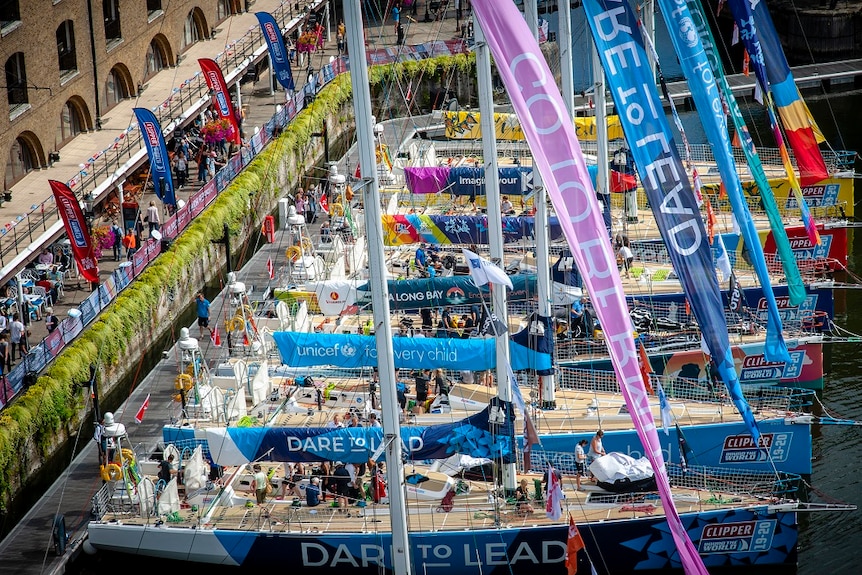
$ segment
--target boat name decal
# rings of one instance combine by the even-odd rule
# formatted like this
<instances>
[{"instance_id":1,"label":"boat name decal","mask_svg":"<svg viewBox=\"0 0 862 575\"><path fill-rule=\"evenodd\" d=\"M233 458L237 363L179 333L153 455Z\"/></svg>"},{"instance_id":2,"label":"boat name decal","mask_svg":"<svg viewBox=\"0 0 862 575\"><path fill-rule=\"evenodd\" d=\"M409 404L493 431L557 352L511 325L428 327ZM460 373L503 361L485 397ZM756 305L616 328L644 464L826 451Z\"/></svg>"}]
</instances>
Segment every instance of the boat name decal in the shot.
<instances>
[{"instance_id":1,"label":"boat name decal","mask_svg":"<svg viewBox=\"0 0 862 575\"><path fill-rule=\"evenodd\" d=\"M832 206L837 204L838 196L840 188L840 184L829 184L825 185L814 185L801 188L802 194L809 206ZM795 195L789 193L786 203L786 209L794 209L798 208L797 201Z\"/></svg>"},{"instance_id":2,"label":"boat name decal","mask_svg":"<svg viewBox=\"0 0 862 575\"><path fill-rule=\"evenodd\" d=\"M791 362L768 362L762 354L748 355L743 359L739 379L743 382L750 382L758 380L771 379L795 379L801 376L806 354L805 350L797 350L789 352Z\"/></svg>"},{"instance_id":3,"label":"boat name decal","mask_svg":"<svg viewBox=\"0 0 862 575\"><path fill-rule=\"evenodd\" d=\"M775 529L776 520L759 520L745 522L709 524L704 527L698 549L699 553L726 553L765 552L770 550Z\"/></svg>"},{"instance_id":4,"label":"boat name decal","mask_svg":"<svg viewBox=\"0 0 862 575\"><path fill-rule=\"evenodd\" d=\"M821 244L817 246L813 246L807 236L792 237L788 239L797 260L816 259L826 258L829 254L832 240L832 236L827 234L820 235Z\"/></svg>"},{"instance_id":5,"label":"boat name decal","mask_svg":"<svg viewBox=\"0 0 862 575\"><path fill-rule=\"evenodd\" d=\"M760 446L755 445L753 438L747 434L729 436L725 438L719 463L746 463L767 461L768 457L777 462L781 462L786 460L790 452L789 447L792 440L792 432L784 432L782 433L762 433L760 437Z\"/></svg>"}]
</instances>

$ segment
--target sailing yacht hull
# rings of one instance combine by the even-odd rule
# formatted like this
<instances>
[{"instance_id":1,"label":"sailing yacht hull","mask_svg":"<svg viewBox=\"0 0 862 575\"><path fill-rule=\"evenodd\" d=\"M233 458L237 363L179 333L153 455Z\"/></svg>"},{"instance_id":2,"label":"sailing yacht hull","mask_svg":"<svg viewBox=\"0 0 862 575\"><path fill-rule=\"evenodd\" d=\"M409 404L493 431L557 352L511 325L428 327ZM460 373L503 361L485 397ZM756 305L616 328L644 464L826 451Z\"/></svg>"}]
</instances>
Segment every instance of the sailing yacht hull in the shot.
<instances>
[{"instance_id":1,"label":"sailing yacht hull","mask_svg":"<svg viewBox=\"0 0 862 575\"><path fill-rule=\"evenodd\" d=\"M96 549L134 555L247 568L282 569L288 560L293 573L314 574L337 568L341 575L393 573L391 557L391 534L371 531L363 533L289 533L264 530L234 530L173 528L166 525L148 526L93 522L89 526L89 543ZM415 532L409 535L415 572L429 575L558 574L566 573L567 525L548 526L507 526L496 529ZM782 565L795 565L797 537L796 513L791 511L773 512L764 507L682 514L683 523L707 567ZM675 547L664 517L645 516L626 520L579 524L587 553L594 561L597 573L610 573L679 568ZM581 552L580 561L585 562L587 555Z\"/></svg>"}]
</instances>

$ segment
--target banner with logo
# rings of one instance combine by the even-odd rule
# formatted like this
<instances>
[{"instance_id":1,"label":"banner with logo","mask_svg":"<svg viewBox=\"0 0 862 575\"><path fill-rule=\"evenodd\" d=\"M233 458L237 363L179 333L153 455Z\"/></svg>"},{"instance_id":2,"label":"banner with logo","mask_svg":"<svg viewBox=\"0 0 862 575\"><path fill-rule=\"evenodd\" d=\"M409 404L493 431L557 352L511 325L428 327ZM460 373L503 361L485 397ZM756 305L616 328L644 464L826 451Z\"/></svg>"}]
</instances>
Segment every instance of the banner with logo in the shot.
<instances>
[{"instance_id":1,"label":"banner with logo","mask_svg":"<svg viewBox=\"0 0 862 575\"><path fill-rule=\"evenodd\" d=\"M206 58L202 58L198 60L207 84L212 94L212 101L220 118L227 120L233 128L233 141L238 144L241 144L239 125L237 116L232 104L230 95L222 71L218 65L214 60Z\"/></svg>"},{"instance_id":2,"label":"banner with logo","mask_svg":"<svg viewBox=\"0 0 862 575\"><path fill-rule=\"evenodd\" d=\"M786 229L791 249L800 269L805 273L810 274L825 269L836 271L845 269L848 263L848 248L847 227L841 227L827 228L822 225L818 225L819 244L812 244L807 229L801 226L791 227ZM744 260L747 256L743 251L744 244L736 234L723 234L722 237L729 256L734 265L737 260ZM767 259L776 260L776 249L775 242L771 230L761 230L759 237ZM774 272L780 272L779 268L775 266Z\"/></svg>"},{"instance_id":3,"label":"banner with logo","mask_svg":"<svg viewBox=\"0 0 862 575\"><path fill-rule=\"evenodd\" d=\"M377 366L377 354L375 337L361 335L291 332L273 332L273 334L284 364L291 367L332 366L354 369ZM395 368L414 369L434 369L439 368L462 371L480 371L492 369L496 366L495 342L493 338L476 339L422 338L394 337L393 342ZM515 342L510 342L511 363L514 370L535 369L551 369L551 356L528 348Z\"/></svg>"},{"instance_id":4,"label":"banner with logo","mask_svg":"<svg viewBox=\"0 0 862 575\"><path fill-rule=\"evenodd\" d=\"M487 244L488 236L488 227L487 216L463 216L406 214L406 215L381 215L384 237L384 245L391 246L407 245L415 243L467 245L474 244ZM526 238L533 238L535 222L533 217L517 216L503 216L502 221L502 230L504 243L516 242ZM548 222L550 239L555 240L562 237L562 230L556 217L551 217Z\"/></svg>"},{"instance_id":5,"label":"banner with logo","mask_svg":"<svg viewBox=\"0 0 862 575\"><path fill-rule=\"evenodd\" d=\"M86 222L79 202L69 187L64 183L53 180L49 180L50 185L71 246L74 257L81 275L89 282L98 283L99 279L98 263L93 252L93 248L88 226Z\"/></svg>"},{"instance_id":6,"label":"banner with logo","mask_svg":"<svg viewBox=\"0 0 862 575\"><path fill-rule=\"evenodd\" d=\"M685 3L679 3L674 0L657 0L669 31L669 35L684 74L687 79L695 106L707 139L711 144L711 149L741 233L749 247L751 263L762 286L768 303L767 314L766 345L767 355L772 361L784 361L788 359L786 346L782 334L783 329L774 297L771 291L771 277L764 258L762 247L758 241L756 229L740 186L737 168L733 156L722 101L716 88L715 78L690 12ZM722 329L722 325L702 324L708 325L717 330ZM718 351L723 342L716 346L710 346L711 350Z\"/></svg>"},{"instance_id":7,"label":"banner with logo","mask_svg":"<svg viewBox=\"0 0 862 575\"><path fill-rule=\"evenodd\" d=\"M369 427L323 428L258 427L207 428L206 441L214 462L223 466L241 465L262 459L291 462L337 461L365 464L380 447L384 440L382 428ZM400 435L406 456L412 460L445 459L456 453L478 458L510 458L513 453L513 415L511 404L493 397L489 406L482 411L459 421L431 426L400 426ZM180 439L192 439L185 430L167 427L162 431L166 442L174 442ZM491 425L495 428L492 436Z\"/></svg>"},{"instance_id":8,"label":"banner with logo","mask_svg":"<svg viewBox=\"0 0 862 575\"><path fill-rule=\"evenodd\" d=\"M256 12L255 14L260 24L263 36L267 43L271 63L277 79L284 89L288 91L293 91L295 87L290 65L289 55L285 47L283 37L279 27L272 15L266 12Z\"/></svg>"},{"instance_id":9,"label":"banner with logo","mask_svg":"<svg viewBox=\"0 0 862 575\"><path fill-rule=\"evenodd\" d=\"M479 304L482 300L489 301L490 293L488 286L476 287L469 275L418 279L388 280L390 310L410 310L451 306ZM517 274L509 277L513 284L513 289L507 292L507 302L524 301L536 296L536 275ZM369 288L367 283L358 287L357 302L368 303L371 299Z\"/></svg>"},{"instance_id":10,"label":"banner with logo","mask_svg":"<svg viewBox=\"0 0 862 575\"><path fill-rule=\"evenodd\" d=\"M161 127L154 113L148 109L142 108L133 108L141 133L147 149L151 171L151 179L156 195L167 205L176 205L176 201L171 167Z\"/></svg>"}]
</instances>

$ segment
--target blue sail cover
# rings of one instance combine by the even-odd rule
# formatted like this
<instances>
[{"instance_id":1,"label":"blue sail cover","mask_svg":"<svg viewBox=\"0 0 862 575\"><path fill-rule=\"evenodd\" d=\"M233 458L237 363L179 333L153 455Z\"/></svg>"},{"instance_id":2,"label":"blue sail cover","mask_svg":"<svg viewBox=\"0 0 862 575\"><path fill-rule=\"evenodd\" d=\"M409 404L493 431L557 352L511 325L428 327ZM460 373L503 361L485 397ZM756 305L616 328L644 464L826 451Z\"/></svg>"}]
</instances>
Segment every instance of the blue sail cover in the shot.
<instances>
[{"instance_id":1,"label":"blue sail cover","mask_svg":"<svg viewBox=\"0 0 862 575\"><path fill-rule=\"evenodd\" d=\"M705 342L720 374L753 436L759 440L759 432L752 413L743 396L734 367L723 306L708 239L686 172L679 155L659 98L635 15L627 1L611 0L585 0L584 5L590 27L622 125L658 227L684 291L702 331Z\"/></svg>"},{"instance_id":2,"label":"blue sail cover","mask_svg":"<svg viewBox=\"0 0 862 575\"><path fill-rule=\"evenodd\" d=\"M771 278L767 269L762 247L742 190L735 162L733 158L724 110L713 72L689 10L685 3L679 3L674 0L658 0L683 71L686 77L708 141L712 143L711 148L742 235L752 256L752 263L768 302L767 326L765 353L767 359L774 362L789 361L789 356L782 334L783 329L776 302L771 287Z\"/></svg>"},{"instance_id":3,"label":"blue sail cover","mask_svg":"<svg viewBox=\"0 0 862 575\"><path fill-rule=\"evenodd\" d=\"M252 427L207 428L206 439L212 460L221 466L240 465L254 461L300 462L335 461L366 463L383 443L383 429L370 427L322 428ZM406 456L411 460L445 459L454 454L462 454L478 458L511 458L514 444L514 415L511 404L492 397L491 403L483 411L456 422L424 427L420 426L400 426L400 435Z\"/></svg>"},{"instance_id":4,"label":"blue sail cover","mask_svg":"<svg viewBox=\"0 0 862 575\"><path fill-rule=\"evenodd\" d=\"M524 329L512 335L511 340L537 353L527 356L528 360L548 356L553 357L554 345L554 336L553 319L533 313L529 318ZM554 375L554 370L552 366L546 368L537 364L529 367L538 375Z\"/></svg>"},{"instance_id":5,"label":"blue sail cover","mask_svg":"<svg viewBox=\"0 0 862 575\"><path fill-rule=\"evenodd\" d=\"M412 310L426 308L477 304L482 302L483 298L487 301L490 296L489 285L476 287L471 276L457 276L413 279L401 280L388 280L390 310ZM512 280L514 289L507 291L507 301L511 302L529 300L537 295L536 274L519 274L508 277ZM357 286L357 303L371 302L370 288L367 283Z\"/></svg>"},{"instance_id":6,"label":"blue sail cover","mask_svg":"<svg viewBox=\"0 0 862 575\"><path fill-rule=\"evenodd\" d=\"M377 366L377 354L374 336L295 332L274 332L273 334L284 364L291 367L332 366L354 369ZM477 338L467 339L394 337L393 342L395 368L412 369L434 369L439 368L462 371L480 371L492 369L496 367L495 342L494 338ZM510 353L512 368L517 371L529 369L548 370L552 368L551 354L533 350L514 341L510 341Z\"/></svg>"}]
</instances>

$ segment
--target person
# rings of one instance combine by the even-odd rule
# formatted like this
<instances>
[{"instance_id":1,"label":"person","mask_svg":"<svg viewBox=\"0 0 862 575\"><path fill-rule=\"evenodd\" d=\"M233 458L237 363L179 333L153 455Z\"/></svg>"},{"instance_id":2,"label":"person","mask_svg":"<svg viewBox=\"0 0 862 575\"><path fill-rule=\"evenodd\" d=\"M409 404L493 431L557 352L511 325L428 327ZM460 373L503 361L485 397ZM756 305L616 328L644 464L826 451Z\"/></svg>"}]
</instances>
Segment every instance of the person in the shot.
<instances>
[{"instance_id":1,"label":"person","mask_svg":"<svg viewBox=\"0 0 862 575\"><path fill-rule=\"evenodd\" d=\"M24 324L21 321L17 313L12 316L14 317L10 326L11 356L11 361L15 361L15 350L17 349L21 358L23 359L27 353L27 344L25 328Z\"/></svg>"},{"instance_id":2,"label":"person","mask_svg":"<svg viewBox=\"0 0 862 575\"><path fill-rule=\"evenodd\" d=\"M306 503L308 507L315 507L321 504L321 489L319 485L320 481L319 477L313 476L310 481L310 484L305 488Z\"/></svg>"},{"instance_id":3,"label":"person","mask_svg":"<svg viewBox=\"0 0 862 575\"><path fill-rule=\"evenodd\" d=\"M438 368L435 372L435 395L449 395L449 385L442 368Z\"/></svg>"},{"instance_id":4,"label":"person","mask_svg":"<svg viewBox=\"0 0 862 575\"><path fill-rule=\"evenodd\" d=\"M267 492L267 480L266 475L262 470L262 468L258 463L253 466L254 475L253 473L252 487L255 493L257 505L261 505L265 504Z\"/></svg>"},{"instance_id":5,"label":"person","mask_svg":"<svg viewBox=\"0 0 862 575\"><path fill-rule=\"evenodd\" d=\"M326 428L335 429L344 427L338 414L335 414L330 422L327 423Z\"/></svg>"},{"instance_id":6,"label":"person","mask_svg":"<svg viewBox=\"0 0 862 575\"><path fill-rule=\"evenodd\" d=\"M425 271L427 264L427 258L425 250L425 244L420 244L415 253L415 265L421 272Z\"/></svg>"},{"instance_id":7,"label":"person","mask_svg":"<svg viewBox=\"0 0 862 575\"><path fill-rule=\"evenodd\" d=\"M122 244L127 250L126 254L127 260L132 260L133 256L137 249L137 240L134 229L129 228L126 234L122 240Z\"/></svg>"},{"instance_id":8,"label":"person","mask_svg":"<svg viewBox=\"0 0 862 575\"><path fill-rule=\"evenodd\" d=\"M337 52L339 56L345 54L345 36L339 31L336 36L337 46Z\"/></svg>"},{"instance_id":9,"label":"person","mask_svg":"<svg viewBox=\"0 0 862 575\"><path fill-rule=\"evenodd\" d=\"M350 473L343 463L337 462L333 474L335 486L336 503L338 507L344 509L347 505L347 499L349 495L351 487L351 478Z\"/></svg>"},{"instance_id":10,"label":"person","mask_svg":"<svg viewBox=\"0 0 862 575\"><path fill-rule=\"evenodd\" d=\"M400 19L401 7L400 2L396 2L393 6L391 12L395 30L397 34L400 23Z\"/></svg>"},{"instance_id":11,"label":"person","mask_svg":"<svg viewBox=\"0 0 862 575\"><path fill-rule=\"evenodd\" d=\"M505 215L514 214L514 207L508 196L503 196L501 203L501 214Z\"/></svg>"},{"instance_id":12,"label":"person","mask_svg":"<svg viewBox=\"0 0 862 575\"><path fill-rule=\"evenodd\" d=\"M0 336L0 373L4 374L4 380L5 378L5 374L11 371L12 363L9 344L7 335L5 333Z\"/></svg>"},{"instance_id":13,"label":"person","mask_svg":"<svg viewBox=\"0 0 862 575\"><path fill-rule=\"evenodd\" d=\"M183 152L179 152L175 158L174 165L177 183L180 188L184 187L187 179L188 171L188 165L185 154Z\"/></svg>"},{"instance_id":14,"label":"person","mask_svg":"<svg viewBox=\"0 0 862 575\"><path fill-rule=\"evenodd\" d=\"M425 402L427 401L430 381L430 370L424 369L417 373L415 378L416 392L416 398L417 406L424 407Z\"/></svg>"},{"instance_id":15,"label":"person","mask_svg":"<svg viewBox=\"0 0 862 575\"><path fill-rule=\"evenodd\" d=\"M407 391L407 385L401 381L396 382L396 388L397 400L399 405L402 412L405 410L407 401L406 395Z\"/></svg>"},{"instance_id":16,"label":"person","mask_svg":"<svg viewBox=\"0 0 862 575\"><path fill-rule=\"evenodd\" d=\"M49 307L50 308L46 308L46 313L45 322L46 328L49 334L56 330L59 325L59 320L54 313L53 309Z\"/></svg>"},{"instance_id":17,"label":"person","mask_svg":"<svg viewBox=\"0 0 862 575\"><path fill-rule=\"evenodd\" d=\"M159 463L159 467L158 478L166 483L170 482L173 475L177 473L173 466L174 456L173 454L170 454L166 460L164 459Z\"/></svg>"},{"instance_id":18,"label":"person","mask_svg":"<svg viewBox=\"0 0 862 575\"><path fill-rule=\"evenodd\" d=\"M587 439L582 439L577 444L575 450L576 478L576 489L581 491L581 477L586 475L586 468L587 456L585 452L585 447L588 443Z\"/></svg>"},{"instance_id":19,"label":"person","mask_svg":"<svg viewBox=\"0 0 862 575\"><path fill-rule=\"evenodd\" d=\"M572 303L570 316L571 316L570 324L574 337L589 338L588 314L586 307L588 301L586 296L582 296L581 298L577 299Z\"/></svg>"},{"instance_id":20,"label":"person","mask_svg":"<svg viewBox=\"0 0 862 575\"><path fill-rule=\"evenodd\" d=\"M39 256L37 260L39 264L49 265L53 264L54 255L46 248L43 249Z\"/></svg>"},{"instance_id":21,"label":"person","mask_svg":"<svg viewBox=\"0 0 862 575\"><path fill-rule=\"evenodd\" d=\"M120 261L123 236L122 228L119 227L117 221L113 220L110 230L113 235L113 245L112 243L114 261L116 262Z\"/></svg>"},{"instance_id":22,"label":"person","mask_svg":"<svg viewBox=\"0 0 862 575\"><path fill-rule=\"evenodd\" d=\"M330 221L325 221L321 224L320 231L320 239L321 243L332 243L331 227Z\"/></svg>"},{"instance_id":23,"label":"person","mask_svg":"<svg viewBox=\"0 0 862 575\"><path fill-rule=\"evenodd\" d=\"M369 427L376 428L380 428L381 424L378 418L376 413L373 412L369 414L368 428Z\"/></svg>"},{"instance_id":24,"label":"person","mask_svg":"<svg viewBox=\"0 0 862 575\"><path fill-rule=\"evenodd\" d=\"M618 248L618 253L623 265L625 273L625 277L630 278L632 264L634 259L633 253L630 247L624 243Z\"/></svg>"},{"instance_id":25,"label":"person","mask_svg":"<svg viewBox=\"0 0 862 575\"><path fill-rule=\"evenodd\" d=\"M205 298L202 292L198 292L196 298L196 308L201 338L203 335L203 330L206 329L211 335L212 331L209 326L210 306L211 305L210 301Z\"/></svg>"},{"instance_id":26,"label":"person","mask_svg":"<svg viewBox=\"0 0 862 575\"><path fill-rule=\"evenodd\" d=\"M107 464L106 455L107 457L107 437L105 434L105 429L104 418L103 418L96 422L93 439L97 443L99 462L100 466L103 466Z\"/></svg>"},{"instance_id":27,"label":"person","mask_svg":"<svg viewBox=\"0 0 862 575\"><path fill-rule=\"evenodd\" d=\"M600 457L606 455L602 440L604 433L600 428L595 434L590 443L589 453L588 454L590 463Z\"/></svg>"},{"instance_id":28,"label":"person","mask_svg":"<svg viewBox=\"0 0 862 575\"><path fill-rule=\"evenodd\" d=\"M303 495L299 487L299 482L304 478L304 471L301 463L297 463L295 467L291 468L289 464L285 467L285 475L282 480L280 494L276 499L282 499L288 496L292 495L299 498Z\"/></svg>"},{"instance_id":29,"label":"person","mask_svg":"<svg viewBox=\"0 0 862 575\"><path fill-rule=\"evenodd\" d=\"M307 202L303 188L298 188L295 201L295 207L297 214L302 216L304 219L306 216Z\"/></svg>"},{"instance_id":30,"label":"person","mask_svg":"<svg viewBox=\"0 0 862 575\"><path fill-rule=\"evenodd\" d=\"M149 227L149 232L151 236L153 231L159 231L160 221L159 211L154 201L150 201L147 211L146 219L148 223Z\"/></svg>"},{"instance_id":31,"label":"person","mask_svg":"<svg viewBox=\"0 0 862 575\"><path fill-rule=\"evenodd\" d=\"M527 479L522 479L515 493L515 497L517 506L517 511L520 516L531 514L535 511L530 503L528 484Z\"/></svg>"}]
</instances>

